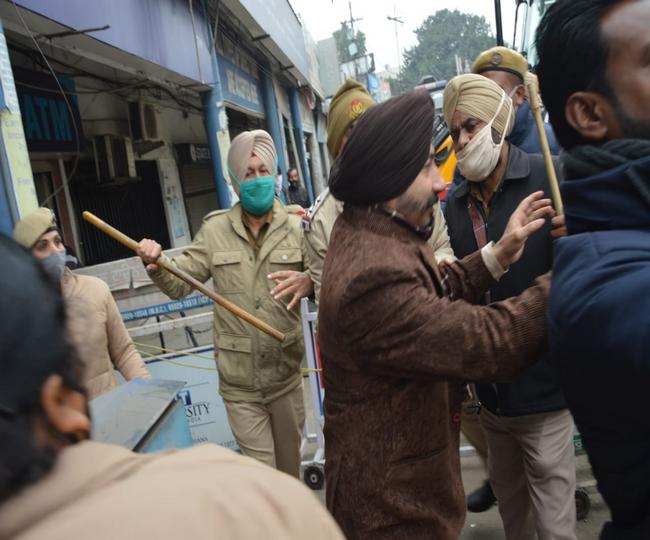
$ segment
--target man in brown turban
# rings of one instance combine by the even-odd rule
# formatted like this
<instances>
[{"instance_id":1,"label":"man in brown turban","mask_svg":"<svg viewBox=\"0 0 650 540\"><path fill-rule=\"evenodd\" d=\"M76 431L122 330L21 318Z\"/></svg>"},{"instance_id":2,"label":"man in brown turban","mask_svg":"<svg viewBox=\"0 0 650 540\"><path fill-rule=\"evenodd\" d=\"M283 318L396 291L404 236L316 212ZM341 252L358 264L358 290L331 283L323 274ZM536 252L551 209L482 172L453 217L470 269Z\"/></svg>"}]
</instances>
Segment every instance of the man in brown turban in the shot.
<instances>
[{"instance_id":1,"label":"man in brown turban","mask_svg":"<svg viewBox=\"0 0 650 540\"><path fill-rule=\"evenodd\" d=\"M343 209L343 204L326 189L318 197L304 221L306 250L309 262L310 274L314 283L315 298L318 304L320 294L321 276L333 226ZM368 91L357 81L348 80L339 88L330 105L328 116L328 147L331 159L336 159L343 150L355 124L364 112L375 105ZM431 239L436 260L455 259L450 245L445 220L438 202L434 208L436 217L434 230Z\"/></svg>"},{"instance_id":2,"label":"man in brown turban","mask_svg":"<svg viewBox=\"0 0 650 540\"><path fill-rule=\"evenodd\" d=\"M544 217L550 214L550 202L537 193L521 201L501 239L458 262L437 266L427 239L432 229L433 204L445 185L435 165L431 143L434 109L428 94L413 92L374 106L360 118L332 172L329 183L332 193L346 204L335 224L324 268L319 315L319 334L324 373L327 505L348 539L456 540L464 523L465 505L459 462L459 421L464 382L511 380L537 357L545 341L545 316L549 283L548 276L518 297L485 307L469 304L491 287L520 256L527 238L544 224Z\"/></svg>"},{"instance_id":3,"label":"man in brown turban","mask_svg":"<svg viewBox=\"0 0 650 540\"><path fill-rule=\"evenodd\" d=\"M269 134L261 130L240 133L232 142L228 156L228 174L241 201L230 209L209 212L191 245L171 262L203 283L211 278L216 292L286 334L285 343L280 343L216 304L214 308L214 346L219 374L219 388L233 433L243 453L291 475L299 476L301 434L304 421L304 409L300 366L303 356L303 339L299 313L295 307L301 297L309 295L313 290L304 256L304 241L299 217L288 213L280 201L274 197L274 173L277 168L275 147ZM140 244L138 253L146 264L150 277L163 292L172 298L181 298L192 292L190 286L154 265L161 253L161 246L152 240L143 239ZM291 302L279 301L288 295L292 295Z\"/></svg>"}]
</instances>

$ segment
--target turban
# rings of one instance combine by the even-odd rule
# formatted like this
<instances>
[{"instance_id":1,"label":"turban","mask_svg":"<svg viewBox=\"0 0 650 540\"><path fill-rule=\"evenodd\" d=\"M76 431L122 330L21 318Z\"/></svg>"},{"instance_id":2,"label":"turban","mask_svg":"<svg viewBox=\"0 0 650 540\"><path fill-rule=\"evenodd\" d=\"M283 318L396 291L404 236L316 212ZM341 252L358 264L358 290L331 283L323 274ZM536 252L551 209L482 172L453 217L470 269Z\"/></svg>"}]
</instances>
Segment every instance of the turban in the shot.
<instances>
[{"instance_id":1,"label":"turban","mask_svg":"<svg viewBox=\"0 0 650 540\"><path fill-rule=\"evenodd\" d=\"M41 207L26 216L16 224L13 234L13 239L27 249L31 249L41 236L52 229L57 227L54 215L50 209L45 207Z\"/></svg>"},{"instance_id":2,"label":"turban","mask_svg":"<svg viewBox=\"0 0 650 540\"><path fill-rule=\"evenodd\" d=\"M227 162L229 177L236 187L244 178L246 174L251 156L256 155L266 167L270 175L275 175L276 167L276 150L271 136L265 130L255 130L241 133L232 140L228 154Z\"/></svg>"},{"instance_id":3,"label":"turban","mask_svg":"<svg viewBox=\"0 0 650 540\"><path fill-rule=\"evenodd\" d=\"M422 91L414 91L388 100L369 109L358 121L341 154L334 164L329 180L330 191L338 200L359 205L369 205L389 200L403 194L421 171L430 155L434 116L434 105L429 95Z\"/></svg>"},{"instance_id":4,"label":"turban","mask_svg":"<svg viewBox=\"0 0 650 540\"><path fill-rule=\"evenodd\" d=\"M330 156L333 160L338 155L342 142L344 136L350 126L356 120L369 108L375 105L375 103L365 87L356 81L352 80L347 80L339 89L333 98L329 108L327 128L327 145Z\"/></svg>"},{"instance_id":5,"label":"turban","mask_svg":"<svg viewBox=\"0 0 650 540\"><path fill-rule=\"evenodd\" d=\"M501 108L493 124L494 129L501 135L509 135L514 125L514 108L511 100L498 84L483 76L475 74L466 74L452 78L445 88L443 102L443 111L446 124L450 129L453 115L456 110L488 123L493 119L499 107L502 97L506 96Z\"/></svg>"}]
</instances>

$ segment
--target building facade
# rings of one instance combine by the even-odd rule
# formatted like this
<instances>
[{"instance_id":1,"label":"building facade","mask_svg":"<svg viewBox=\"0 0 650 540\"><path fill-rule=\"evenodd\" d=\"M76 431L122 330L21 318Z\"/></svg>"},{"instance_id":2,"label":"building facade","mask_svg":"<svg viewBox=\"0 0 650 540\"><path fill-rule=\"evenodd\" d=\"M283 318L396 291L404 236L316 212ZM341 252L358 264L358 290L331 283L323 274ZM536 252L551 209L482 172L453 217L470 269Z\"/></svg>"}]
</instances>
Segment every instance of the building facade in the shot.
<instances>
[{"instance_id":1,"label":"building facade","mask_svg":"<svg viewBox=\"0 0 650 540\"><path fill-rule=\"evenodd\" d=\"M44 204L55 211L66 243L86 266L110 262L131 255L124 248L95 230L80 217L88 209L134 238L155 237L165 248L181 247L190 243L206 213L231 206L235 196L224 170L230 142L242 130L265 129L271 133L278 149L278 166L285 178L287 169L296 166L312 200L325 186L329 163L323 161L325 136L322 94L313 46L287 0L110 0L45 2L41 0L17 0L0 4L8 64L2 72L3 112L2 188L0 194L1 228L7 234L21 216ZM11 102L11 87L17 99Z\"/></svg>"}]
</instances>

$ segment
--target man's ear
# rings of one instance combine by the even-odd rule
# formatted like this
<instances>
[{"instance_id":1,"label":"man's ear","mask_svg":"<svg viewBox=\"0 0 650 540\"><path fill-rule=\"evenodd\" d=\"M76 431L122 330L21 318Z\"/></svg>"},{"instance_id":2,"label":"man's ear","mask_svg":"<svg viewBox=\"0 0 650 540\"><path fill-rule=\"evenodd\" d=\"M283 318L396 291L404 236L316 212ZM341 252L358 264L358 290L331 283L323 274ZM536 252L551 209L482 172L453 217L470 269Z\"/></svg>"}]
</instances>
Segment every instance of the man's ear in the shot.
<instances>
[{"instance_id":1,"label":"man's ear","mask_svg":"<svg viewBox=\"0 0 650 540\"><path fill-rule=\"evenodd\" d=\"M615 122L615 115L608 101L604 97L599 94L591 92L576 92L569 97L565 106L565 117L570 126L576 131L585 139L591 141L602 141L612 137L613 122Z\"/></svg>"},{"instance_id":2,"label":"man's ear","mask_svg":"<svg viewBox=\"0 0 650 540\"><path fill-rule=\"evenodd\" d=\"M527 94L526 87L522 84L516 86L516 89L512 97L513 103L517 106L521 106L525 100Z\"/></svg>"},{"instance_id":3,"label":"man's ear","mask_svg":"<svg viewBox=\"0 0 650 540\"><path fill-rule=\"evenodd\" d=\"M64 385L61 375L55 374L47 378L41 389L41 403L45 416L57 431L64 434L75 434L84 439L89 435L91 428L91 422L87 412L87 400L85 395Z\"/></svg>"}]
</instances>

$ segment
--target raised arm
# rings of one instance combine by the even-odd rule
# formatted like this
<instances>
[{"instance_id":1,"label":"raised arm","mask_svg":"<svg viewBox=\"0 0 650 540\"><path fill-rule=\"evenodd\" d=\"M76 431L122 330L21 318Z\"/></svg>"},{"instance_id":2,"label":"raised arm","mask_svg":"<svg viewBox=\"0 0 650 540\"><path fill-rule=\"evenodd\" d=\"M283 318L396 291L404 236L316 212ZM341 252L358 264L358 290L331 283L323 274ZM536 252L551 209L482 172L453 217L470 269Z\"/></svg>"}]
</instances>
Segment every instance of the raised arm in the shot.
<instances>
[{"instance_id":1,"label":"raised arm","mask_svg":"<svg viewBox=\"0 0 650 540\"><path fill-rule=\"evenodd\" d=\"M160 256L169 261L162 252L161 246L155 241L148 239L144 239L139 242L138 253L146 267L148 273L153 282L170 298L179 299L184 297L191 293L192 287L170 273L158 267L155 263ZM193 242L177 257L171 260L172 264L186 272L199 281L204 282L210 278L210 272L211 254L207 246L205 226L202 226Z\"/></svg>"}]
</instances>

